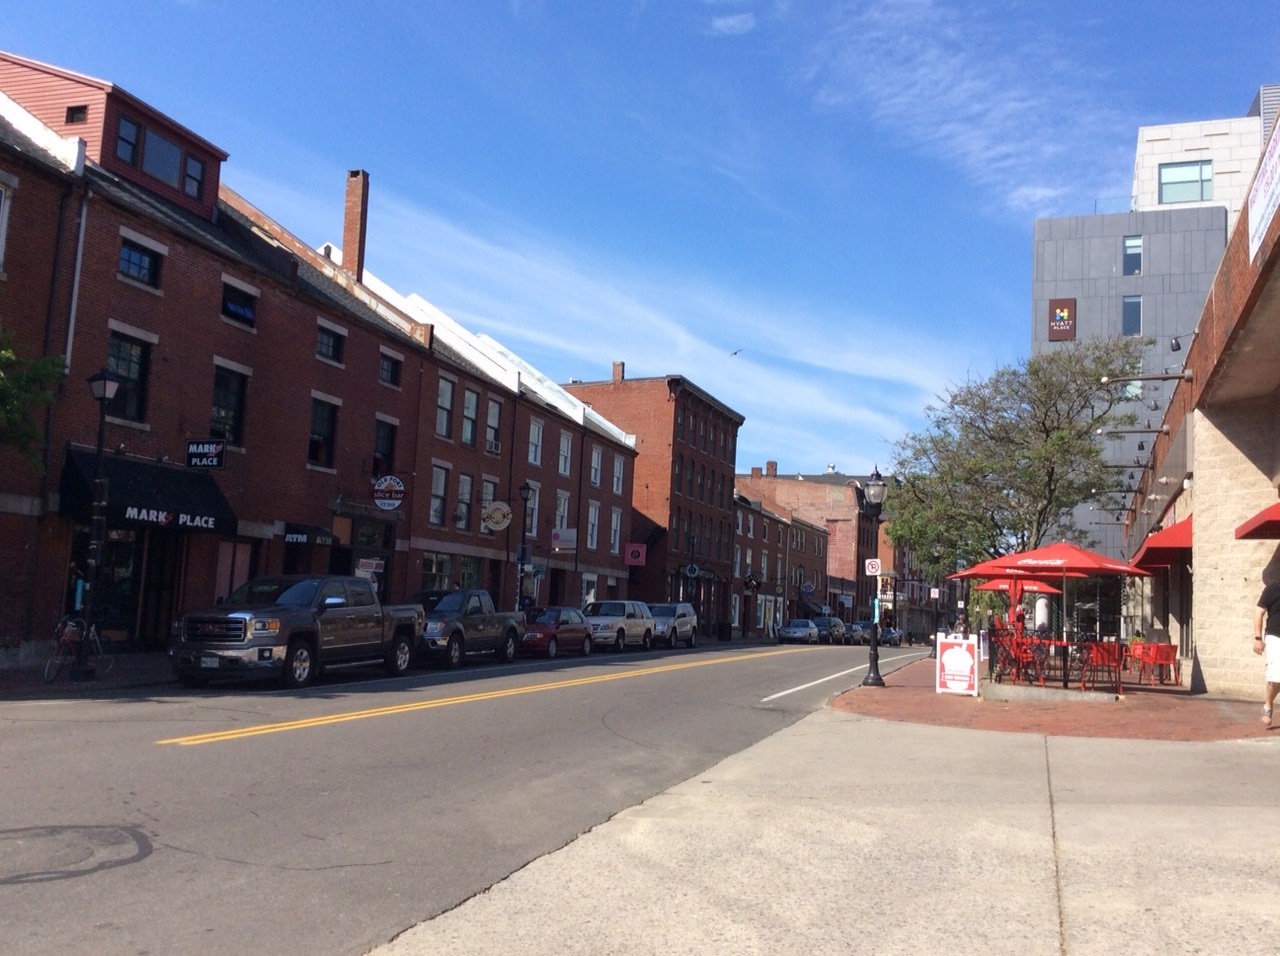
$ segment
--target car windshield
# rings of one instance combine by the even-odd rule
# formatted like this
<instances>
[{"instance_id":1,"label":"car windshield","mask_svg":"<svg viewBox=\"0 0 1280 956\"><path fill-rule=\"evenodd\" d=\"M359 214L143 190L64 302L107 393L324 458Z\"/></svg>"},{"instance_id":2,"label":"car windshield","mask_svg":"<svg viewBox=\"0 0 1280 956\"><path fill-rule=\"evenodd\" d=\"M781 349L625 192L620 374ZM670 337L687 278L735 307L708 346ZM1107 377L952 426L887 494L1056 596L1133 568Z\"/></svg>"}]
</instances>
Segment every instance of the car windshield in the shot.
<instances>
[{"instance_id":1,"label":"car windshield","mask_svg":"<svg viewBox=\"0 0 1280 956\"><path fill-rule=\"evenodd\" d=\"M550 608L543 608L539 609L535 609L529 613L529 619L530 623L538 623L550 625L556 625L559 621L559 613L558 609Z\"/></svg>"},{"instance_id":2,"label":"car windshield","mask_svg":"<svg viewBox=\"0 0 1280 956\"><path fill-rule=\"evenodd\" d=\"M443 613L462 613L465 592L458 590L439 592L428 592L424 594L422 602L425 611Z\"/></svg>"},{"instance_id":3,"label":"car windshield","mask_svg":"<svg viewBox=\"0 0 1280 956\"><path fill-rule=\"evenodd\" d=\"M590 617L621 617L625 615L625 606L623 602L607 601L603 602L592 602L586 605L583 610L584 614Z\"/></svg>"},{"instance_id":4,"label":"car windshield","mask_svg":"<svg viewBox=\"0 0 1280 956\"><path fill-rule=\"evenodd\" d=\"M806 629L811 625L811 621L808 619L794 619L788 622L787 627L793 628Z\"/></svg>"},{"instance_id":5,"label":"car windshield","mask_svg":"<svg viewBox=\"0 0 1280 956\"><path fill-rule=\"evenodd\" d=\"M263 607L275 605L285 605L307 607L312 605L322 579L316 578L299 579L293 578L260 578L246 582L230 594L226 600L226 604L241 607Z\"/></svg>"},{"instance_id":6,"label":"car windshield","mask_svg":"<svg viewBox=\"0 0 1280 956\"><path fill-rule=\"evenodd\" d=\"M676 606L673 604L655 604L650 606L652 616L657 617L674 617L676 613Z\"/></svg>"}]
</instances>

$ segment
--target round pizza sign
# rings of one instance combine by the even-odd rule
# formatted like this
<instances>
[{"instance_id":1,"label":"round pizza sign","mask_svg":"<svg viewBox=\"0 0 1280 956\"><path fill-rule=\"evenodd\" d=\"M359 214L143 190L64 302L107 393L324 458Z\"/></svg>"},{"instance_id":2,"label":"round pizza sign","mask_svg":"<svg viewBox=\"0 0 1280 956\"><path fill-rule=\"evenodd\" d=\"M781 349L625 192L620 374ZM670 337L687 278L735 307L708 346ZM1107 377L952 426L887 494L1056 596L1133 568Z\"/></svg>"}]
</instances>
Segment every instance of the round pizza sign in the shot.
<instances>
[{"instance_id":1,"label":"round pizza sign","mask_svg":"<svg viewBox=\"0 0 1280 956\"><path fill-rule=\"evenodd\" d=\"M393 475L385 475L378 478L373 484L373 498L378 507L384 510L393 510L399 507L405 494L405 486L401 479Z\"/></svg>"}]
</instances>

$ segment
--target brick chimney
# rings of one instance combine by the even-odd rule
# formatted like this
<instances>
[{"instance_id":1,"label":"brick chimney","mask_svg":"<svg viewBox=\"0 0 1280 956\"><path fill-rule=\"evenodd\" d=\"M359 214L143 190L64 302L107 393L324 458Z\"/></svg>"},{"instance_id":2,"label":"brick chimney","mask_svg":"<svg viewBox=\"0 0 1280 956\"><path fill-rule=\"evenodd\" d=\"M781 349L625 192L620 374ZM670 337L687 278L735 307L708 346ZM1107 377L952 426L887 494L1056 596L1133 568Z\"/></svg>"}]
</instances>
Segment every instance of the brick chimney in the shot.
<instances>
[{"instance_id":1,"label":"brick chimney","mask_svg":"<svg viewBox=\"0 0 1280 956\"><path fill-rule=\"evenodd\" d=\"M766 473L768 477L777 477L777 461L766 461Z\"/></svg>"},{"instance_id":2,"label":"brick chimney","mask_svg":"<svg viewBox=\"0 0 1280 956\"><path fill-rule=\"evenodd\" d=\"M625 378L625 362L621 361L614 361L612 364L612 383L621 383Z\"/></svg>"},{"instance_id":3,"label":"brick chimney","mask_svg":"<svg viewBox=\"0 0 1280 956\"><path fill-rule=\"evenodd\" d=\"M367 206L369 187L369 174L363 170L350 170L348 174L344 212L343 241L343 266L358 282L362 282L364 265L367 222Z\"/></svg>"},{"instance_id":4,"label":"brick chimney","mask_svg":"<svg viewBox=\"0 0 1280 956\"><path fill-rule=\"evenodd\" d=\"M762 470L760 466L752 466L750 472L750 476L757 479L762 477Z\"/></svg>"}]
</instances>

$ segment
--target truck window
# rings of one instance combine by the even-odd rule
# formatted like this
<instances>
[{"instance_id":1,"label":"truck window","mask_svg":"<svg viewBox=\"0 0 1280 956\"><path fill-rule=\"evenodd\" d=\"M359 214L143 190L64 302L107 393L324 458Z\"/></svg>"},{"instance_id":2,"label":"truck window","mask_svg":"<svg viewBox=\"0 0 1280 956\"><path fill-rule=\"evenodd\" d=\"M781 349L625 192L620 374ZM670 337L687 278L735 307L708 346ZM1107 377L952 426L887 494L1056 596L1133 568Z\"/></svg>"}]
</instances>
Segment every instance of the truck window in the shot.
<instances>
[{"instance_id":1,"label":"truck window","mask_svg":"<svg viewBox=\"0 0 1280 956\"><path fill-rule=\"evenodd\" d=\"M330 597L339 597L344 605L348 603L346 588L341 580L324 582L319 598L321 605Z\"/></svg>"},{"instance_id":2,"label":"truck window","mask_svg":"<svg viewBox=\"0 0 1280 956\"><path fill-rule=\"evenodd\" d=\"M351 605L360 607L371 606L375 604L374 592L370 582L362 578L348 582L348 600Z\"/></svg>"}]
</instances>

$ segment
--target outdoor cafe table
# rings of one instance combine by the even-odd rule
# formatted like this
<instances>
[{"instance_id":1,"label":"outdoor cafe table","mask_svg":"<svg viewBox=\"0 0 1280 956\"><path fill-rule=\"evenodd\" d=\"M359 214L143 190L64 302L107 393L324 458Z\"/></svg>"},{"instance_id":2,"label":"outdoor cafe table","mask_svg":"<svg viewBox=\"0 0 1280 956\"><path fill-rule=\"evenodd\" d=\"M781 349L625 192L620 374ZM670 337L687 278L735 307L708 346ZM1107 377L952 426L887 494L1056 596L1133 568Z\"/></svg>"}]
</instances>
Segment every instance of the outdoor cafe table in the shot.
<instances>
[{"instance_id":1,"label":"outdoor cafe table","mask_svg":"<svg viewBox=\"0 0 1280 956\"><path fill-rule=\"evenodd\" d=\"M1044 686L1050 682L1059 682L1065 689L1073 680L1078 681L1082 690L1089 684L1119 691L1124 647L1114 640L1064 640L1037 636L1033 634L1019 635L1012 629L1003 629L992 635L994 645L993 668L997 681L1007 675L1014 681L1024 680Z\"/></svg>"}]
</instances>

